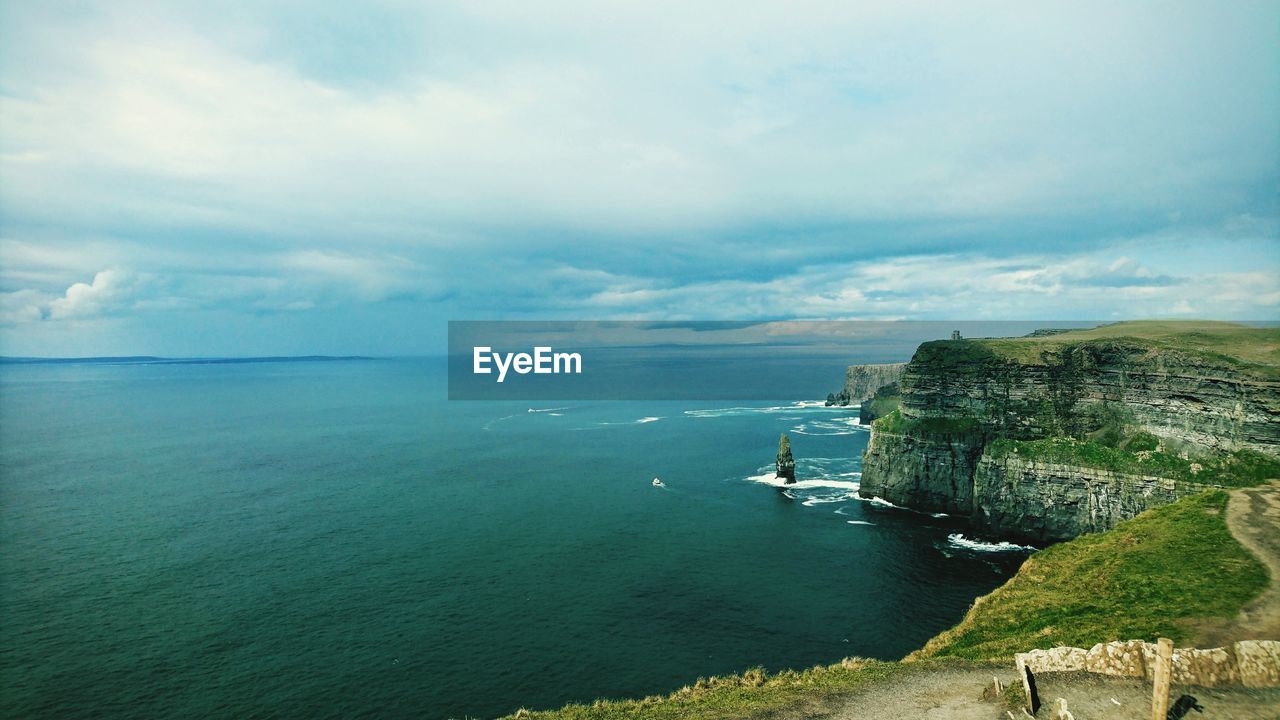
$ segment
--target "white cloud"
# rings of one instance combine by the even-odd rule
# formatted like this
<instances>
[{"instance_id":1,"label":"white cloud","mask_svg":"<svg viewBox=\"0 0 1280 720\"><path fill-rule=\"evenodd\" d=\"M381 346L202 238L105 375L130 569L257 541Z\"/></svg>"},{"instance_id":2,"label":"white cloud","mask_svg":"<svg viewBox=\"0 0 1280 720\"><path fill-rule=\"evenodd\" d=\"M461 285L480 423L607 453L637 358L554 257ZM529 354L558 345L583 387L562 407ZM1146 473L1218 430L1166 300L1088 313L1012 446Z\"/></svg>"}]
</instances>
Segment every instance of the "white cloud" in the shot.
<instances>
[{"instance_id":1,"label":"white cloud","mask_svg":"<svg viewBox=\"0 0 1280 720\"><path fill-rule=\"evenodd\" d=\"M896 318L1089 320L1111 318L1118 310L1125 317L1164 317L1174 315L1195 315L1208 318L1266 319L1280 314L1280 274L1269 272L1202 272L1180 277L1160 273L1131 259L1104 251L1065 258L1030 255L996 258L973 255L929 255L797 269L794 273L763 281L718 281L666 286L661 282L628 277L591 295L584 303L586 308L606 309L629 317L655 319L740 319L781 317L824 319L892 319Z\"/></svg>"},{"instance_id":2,"label":"white cloud","mask_svg":"<svg viewBox=\"0 0 1280 720\"><path fill-rule=\"evenodd\" d=\"M118 269L107 269L97 273L91 283L78 282L67 288L63 297L52 300L49 304L48 317L55 320L90 318L126 309L133 298L136 287L136 278L130 271Z\"/></svg>"},{"instance_id":3,"label":"white cloud","mask_svg":"<svg viewBox=\"0 0 1280 720\"><path fill-rule=\"evenodd\" d=\"M36 84L9 71L5 83L29 90L0 97L6 119L8 204L24 214L98 222L125 213L145 223L187 222L283 232L291 223L327 230L331 219L382 224L551 224L598 230L670 229L803 216L844 219L953 218L1049 212L1079 217L1111 209L1173 213L1273 177L1279 95L1272 82L1273 39L1250 12L1203 6L1172 14L1155 5L1078 9L1073 5L1008 8L825 2L743 8L738 4L665 4L661 11L611 4L597 16L563 3L463 5L397 13L398 30L431 38L395 86L372 92L302 70L308 63L282 62L244 37L291 42L280 30L177 5L166 10L116 2L98 7L95 25L61 20L69 37L39 53L49 64Z\"/></svg>"},{"instance_id":4,"label":"white cloud","mask_svg":"<svg viewBox=\"0 0 1280 720\"><path fill-rule=\"evenodd\" d=\"M402 317L579 315L658 318L1128 316L1182 312L1234 318L1275 315L1277 225L1280 11L1270 4L1182 3L1176 13L1157 0L1115 4L764 3L604 2L585 14L578 2L524 2L330 5L305 11L263 0L228 10L197 2L89 1L72 13L54 3L0 3L0 219L0 320L40 341L124 314L173 320L203 313L233 328L277 313L330 336L328 319L342 311L372 315L407 297L418 304ZM100 269L127 267L137 274L94 276Z\"/></svg>"},{"instance_id":5,"label":"white cloud","mask_svg":"<svg viewBox=\"0 0 1280 720\"><path fill-rule=\"evenodd\" d=\"M47 315L49 298L43 294L33 290L27 289L13 292L0 293L0 324L8 325L20 323L32 322L40 320Z\"/></svg>"}]
</instances>

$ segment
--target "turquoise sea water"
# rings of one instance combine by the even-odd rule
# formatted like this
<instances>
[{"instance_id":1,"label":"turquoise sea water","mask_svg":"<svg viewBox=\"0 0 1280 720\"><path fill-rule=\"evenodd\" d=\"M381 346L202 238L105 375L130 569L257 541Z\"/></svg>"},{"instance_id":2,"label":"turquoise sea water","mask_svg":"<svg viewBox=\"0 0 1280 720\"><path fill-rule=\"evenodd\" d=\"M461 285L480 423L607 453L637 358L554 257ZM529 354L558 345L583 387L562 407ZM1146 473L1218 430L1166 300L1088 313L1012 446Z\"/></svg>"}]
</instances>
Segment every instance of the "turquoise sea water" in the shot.
<instances>
[{"instance_id":1,"label":"turquoise sea water","mask_svg":"<svg viewBox=\"0 0 1280 720\"><path fill-rule=\"evenodd\" d=\"M0 370L0 714L6 717L485 717L531 707L671 691L703 675L834 662L849 655L898 658L959 619L973 598L999 585L1023 555L966 549L949 540L956 523L852 499L867 434L852 422L857 410L814 407L798 397L776 402L587 402L554 404L447 402L440 362L382 360L361 362L204 365L10 366ZM785 492L762 481L782 431L791 433L802 484Z\"/></svg>"}]
</instances>

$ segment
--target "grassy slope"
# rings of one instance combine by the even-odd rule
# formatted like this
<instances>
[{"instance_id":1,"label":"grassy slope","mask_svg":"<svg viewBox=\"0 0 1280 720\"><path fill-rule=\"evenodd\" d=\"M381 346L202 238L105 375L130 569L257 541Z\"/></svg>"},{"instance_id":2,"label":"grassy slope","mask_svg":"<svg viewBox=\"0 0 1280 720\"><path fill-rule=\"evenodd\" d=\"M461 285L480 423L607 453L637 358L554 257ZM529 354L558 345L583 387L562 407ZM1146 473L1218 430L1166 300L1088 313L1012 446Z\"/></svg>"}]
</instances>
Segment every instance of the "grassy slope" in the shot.
<instances>
[{"instance_id":1,"label":"grassy slope","mask_svg":"<svg viewBox=\"0 0 1280 720\"><path fill-rule=\"evenodd\" d=\"M1269 377L1280 376L1280 328L1255 328L1234 323L1207 321L1133 321L1105 325L1092 329L1070 331L1046 336L1008 339L984 339L977 342L1003 356L1025 362L1038 362L1042 351L1057 349L1064 345L1085 342L1123 339L1156 349L1173 350L1199 355L1211 361L1220 361L1237 369Z\"/></svg>"},{"instance_id":2,"label":"grassy slope","mask_svg":"<svg viewBox=\"0 0 1280 720\"><path fill-rule=\"evenodd\" d=\"M849 659L841 664L817 667L803 671L786 671L767 676L762 670L754 669L740 675L704 679L666 696L653 696L637 700L599 700L590 704L571 704L559 710L530 712L522 710L509 717L566 720L610 720L614 718L632 720L648 720L683 719L716 720L765 714L783 708L809 707L816 710L823 707L825 701L873 683L884 681L904 670L904 663Z\"/></svg>"},{"instance_id":3,"label":"grassy slope","mask_svg":"<svg viewBox=\"0 0 1280 720\"><path fill-rule=\"evenodd\" d=\"M1225 523L1226 492L1213 490L1144 513L1106 533L1087 535L1034 554L1010 582L978 601L958 626L932 639L916 657L1009 658L1014 652L1065 645L1085 647L1104 641L1163 636L1179 641L1190 636L1186 620L1205 617L1231 617L1268 584L1266 568L1233 539Z\"/></svg>"},{"instance_id":4,"label":"grassy slope","mask_svg":"<svg viewBox=\"0 0 1280 720\"><path fill-rule=\"evenodd\" d=\"M1104 641L1165 636L1181 642L1190 634L1186 621L1206 617L1232 617L1267 586L1267 570L1235 541L1225 525L1226 492L1211 491L1147 512L1109 532L1084 536L1034 554L1011 581L978 601L958 626L938 636L905 662L848 661L844 664L768 676L758 669L739 675L702 681L666 696L571 705L556 711L524 712L512 716L561 720L610 719L654 720L681 718L717 719L762 716L779 709L820 709L835 698L873 683L892 680L898 673L961 666L970 661L1010 661L1014 652L1064 645L1088 647Z\"/></svg>"}]
</instances>

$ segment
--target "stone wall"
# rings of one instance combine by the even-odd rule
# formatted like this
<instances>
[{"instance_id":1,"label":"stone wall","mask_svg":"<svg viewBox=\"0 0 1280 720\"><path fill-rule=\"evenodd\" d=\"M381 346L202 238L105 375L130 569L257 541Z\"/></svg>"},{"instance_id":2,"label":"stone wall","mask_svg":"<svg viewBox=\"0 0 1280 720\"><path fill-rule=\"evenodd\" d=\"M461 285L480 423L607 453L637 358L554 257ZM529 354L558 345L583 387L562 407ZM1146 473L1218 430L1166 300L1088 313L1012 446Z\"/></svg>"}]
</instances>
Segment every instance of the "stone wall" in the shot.
<instances>
[{"instance_id":1,"label":"stone wall","mask_svg":"<svg viewBox=\"0 0 1280 720\"><path fill-rule=\"evenodd\" d=\"M1235 686L1254 687L1280 687L1280 640L1239 641L1230 647L1205 649L1183 648L1173 650L1172 679L1173 684L1207 687ZM1088 672L1112 676L1143 678L1151 682L1154 673L1156 645L1138 640L1099 643L1088 650L1072 647L1062 647L1017 654L1015 659L1019 672L1025 667L1037 674L1048 672Z\"/></svg>"}]
</instances>

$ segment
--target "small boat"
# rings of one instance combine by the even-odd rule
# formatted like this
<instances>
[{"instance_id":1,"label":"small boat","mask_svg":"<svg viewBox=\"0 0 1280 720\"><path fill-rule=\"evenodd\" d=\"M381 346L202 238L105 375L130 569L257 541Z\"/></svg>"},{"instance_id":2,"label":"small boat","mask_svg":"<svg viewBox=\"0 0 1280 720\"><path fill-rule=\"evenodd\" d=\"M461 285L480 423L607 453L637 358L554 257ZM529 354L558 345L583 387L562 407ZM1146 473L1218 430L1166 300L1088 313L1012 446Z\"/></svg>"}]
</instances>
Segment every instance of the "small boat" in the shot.
<instances>
[{"instance_id":1,"label":"small boat","mask_svg":"<svg viewBox=\"0 0 1280 720\"><path fill-rule=\"evenodd\" d=\"M665 487L665 485L659 478L655 477L652 481L652 486L657 487Z\"/></svg>"}]
</instances>

